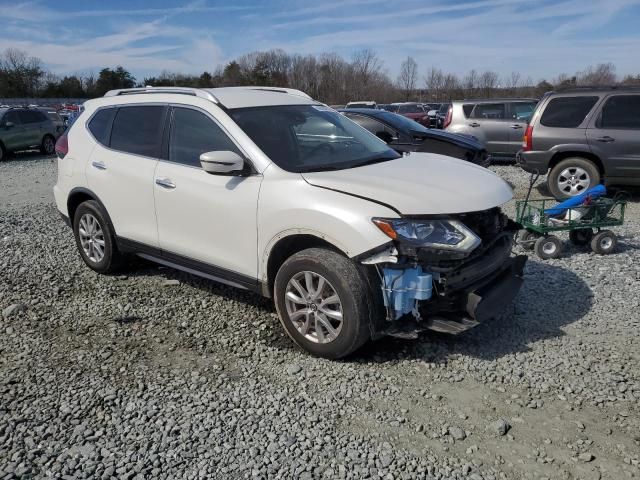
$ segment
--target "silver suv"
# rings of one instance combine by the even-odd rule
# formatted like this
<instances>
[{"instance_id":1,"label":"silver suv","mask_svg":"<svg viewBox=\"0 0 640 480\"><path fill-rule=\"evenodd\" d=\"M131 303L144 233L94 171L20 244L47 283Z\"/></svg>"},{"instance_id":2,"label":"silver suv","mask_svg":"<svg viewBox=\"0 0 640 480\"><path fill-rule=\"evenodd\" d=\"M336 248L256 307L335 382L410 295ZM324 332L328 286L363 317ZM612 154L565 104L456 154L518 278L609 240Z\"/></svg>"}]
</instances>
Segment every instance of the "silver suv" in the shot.
<instances>
[{"instance_id":1,"label":"silver suv","mask_svg":"<svg viewBox=\"0 0 640 480\"><path fill-rule=\"evenodd\" d=\"M523 134L537 104L537 100L528 98L519 98L517 99L494 99L453 101L450 106L445 119L443 128L450 132L470 135L475 137L486 145L487 150L494 159L501 157L513 159L521 147Z\"/></svg>"},{"instance_id":2,"label":"silver suv","mask_svg":"<svg viewBox=\"0 0 640 480\"><path fill-rule=\"evenodd\" d=\"M516 160L525 171L544 174L549 171L547 181L550 192L558 199L577 195L604 180L607 184L640 185L640 88L629 88L605 87L601 88L578 88L549 93L540 102L525 133L521 151Z\"/></svg>"}]
</instances>

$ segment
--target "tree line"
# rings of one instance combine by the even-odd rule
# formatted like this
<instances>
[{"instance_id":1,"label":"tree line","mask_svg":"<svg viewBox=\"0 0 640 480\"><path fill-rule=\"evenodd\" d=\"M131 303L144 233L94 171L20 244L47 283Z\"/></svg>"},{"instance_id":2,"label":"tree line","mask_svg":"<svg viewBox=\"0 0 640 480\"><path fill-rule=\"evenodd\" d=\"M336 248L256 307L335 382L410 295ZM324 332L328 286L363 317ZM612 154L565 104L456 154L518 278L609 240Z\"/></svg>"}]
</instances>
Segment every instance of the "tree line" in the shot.
<instances>
[{"instance_id":1,"label":"tree line","mask_svg":"<svg viewBox=\"0 0 640 480\"><path fill-rule=\"evenodd\" d=\"M555 78L534 82L531 77L523 77L518 71L502 77L497 72L472 70L461 76L430 66L422 71L414 58L408 57L403 61L397 79L391 77L377 53L370 49L358 50L348 60L335 53L324 53L317 55L290 54L278 49L248 53L199 75L163 71L159 75L138 80L127 70L121 66L103 68L96 74L92 72L81 75L57 75L45 69L42 60L17 49L7 49L0 56L0 98L91 98L101 96L108 90L138 86L176 86L209 88L227 86L258 85L297 88L328 104L343 104L352 100L374 100L381 104L399 101L439 102L457 98L518 96L539 97L547 91L560 87L587 85L640 85L640 75L617 77L614 64L608 63L591 66L572 75L562 74Z\"/></svg>"}]
</instances>

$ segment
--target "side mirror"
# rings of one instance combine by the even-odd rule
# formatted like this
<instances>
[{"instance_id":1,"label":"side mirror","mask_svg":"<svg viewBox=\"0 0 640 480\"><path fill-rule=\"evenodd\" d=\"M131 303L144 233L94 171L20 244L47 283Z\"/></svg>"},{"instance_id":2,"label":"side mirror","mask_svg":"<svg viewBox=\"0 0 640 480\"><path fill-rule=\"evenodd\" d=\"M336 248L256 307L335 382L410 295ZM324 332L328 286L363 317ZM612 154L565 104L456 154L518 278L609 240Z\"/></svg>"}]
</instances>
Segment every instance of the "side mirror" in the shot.
<instances>
[{"instance_id":1,"label":"side mirror","mask_svg":"<svg viewBox=\"0 0 640 480\"><path fill-rule=\"evenodd\" d=\"M216 175L227 175L241 172L244 169L245 163L244 159L236 153L231 151L212 151L201 154L199 158L202 167L205 172Z\"/></svg>"},{"instance_id":2,"label":"side mirror","mask_svg":"<svg viewBox=\"0 0 640 480\"><path fill-rule=\"evenodd\" d=\"M10 128L14 127L15 124L13 122L9 121L5 122L4 126L6 129L10 129Z\"/></svg>"}]
</instances>

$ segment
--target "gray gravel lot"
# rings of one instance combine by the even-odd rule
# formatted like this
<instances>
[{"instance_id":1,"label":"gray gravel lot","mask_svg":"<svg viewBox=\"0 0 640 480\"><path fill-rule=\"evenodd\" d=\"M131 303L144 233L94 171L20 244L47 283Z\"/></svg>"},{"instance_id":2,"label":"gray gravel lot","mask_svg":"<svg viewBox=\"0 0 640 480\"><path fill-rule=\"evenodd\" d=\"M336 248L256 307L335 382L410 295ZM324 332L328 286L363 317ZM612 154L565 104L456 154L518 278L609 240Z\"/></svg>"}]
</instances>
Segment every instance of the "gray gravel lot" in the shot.
<instances>
[{"instance_id":1,"label":"gray gravel lot","mask_svg":"<svg viewBox=\"0 0 640 480\"><path fill-rule=\"evenodd\" d=\"M0 166L0 478L206 478L537 479L619 479L640 477L640 236L640 195L634 195L616 254L601 258L586 249L569 248L561 259L542 262L531 256L526 271L526 283L512 308L502 317L457 337L426 333L417 342L386 339L371 344L347 361L333 362L311 358L293 347L282 332L271 303L254 295L142 262L119 276L98 276L82 264L69 229L59 220L50 189L56 179L55 161L24 153ZM492 167L515 186L517 197L524 197L528 176L512 165Z\"/></svg>"}]
</instances>

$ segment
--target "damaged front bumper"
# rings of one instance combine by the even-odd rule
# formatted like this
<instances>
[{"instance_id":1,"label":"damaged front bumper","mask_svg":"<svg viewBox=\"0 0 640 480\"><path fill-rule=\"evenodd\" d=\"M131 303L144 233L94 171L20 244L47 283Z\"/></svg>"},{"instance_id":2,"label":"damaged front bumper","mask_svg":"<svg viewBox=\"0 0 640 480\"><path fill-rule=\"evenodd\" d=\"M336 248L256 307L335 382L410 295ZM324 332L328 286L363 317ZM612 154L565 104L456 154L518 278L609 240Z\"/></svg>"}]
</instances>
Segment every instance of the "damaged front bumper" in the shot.
<instances>
[{"instance_id":1,"label":"damaged front bumper","mask_svg":"<svg viewBox=\"0 0 640 480\"><path fill-rule=\"evenodd\" d=\"M511 222L493 231L489 237L484 236L482 246L465 258L423 249L408 249L399 244L392 244L386 249L360 261L364 264L374 265L378 270L386 314L386 321L377 326L378 334L415 339L420 331L427 330L458 334L500 315L511 303L517 294L523 282L523 272L527 256L512 256L513 235L516 225Z\"/></svg>"}]
</instances>

